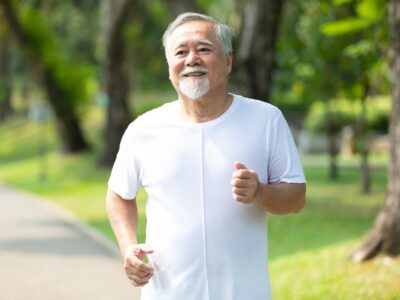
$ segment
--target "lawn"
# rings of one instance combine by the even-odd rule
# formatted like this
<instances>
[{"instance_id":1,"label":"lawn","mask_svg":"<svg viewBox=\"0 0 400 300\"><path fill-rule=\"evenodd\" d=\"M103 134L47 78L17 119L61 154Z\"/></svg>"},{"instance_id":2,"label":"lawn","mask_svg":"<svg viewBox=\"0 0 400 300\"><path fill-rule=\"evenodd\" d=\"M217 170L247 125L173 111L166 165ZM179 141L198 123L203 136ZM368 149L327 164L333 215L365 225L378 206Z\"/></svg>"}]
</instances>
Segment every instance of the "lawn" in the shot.
<instances>
[{"instance_id":1,"label":"lawn","mask_svg":"<svg viewBox=\"0 0 400 300\"><path fill-rule=\"evenodd\" d=\"M359 189L359 172L356 166L357 158L341 159L340 179L334 181L327 179L326 156L304 158L305 170L308 182L307 205L301 214L286 216L269 216L269 257L274 299L281 300L313 299L364 300L389 300L400 299L400 259L390 260L382 257L364 264L354 264L349 257L352 250L359 244L372 222L384 199L386 184L386 170L383 158L374 159L372 193L367 196L361 195ZM97 167L96 156L92 153L65 156L57 153L57 138L50 124L32 124L25 120L17 119L0 125L0 181L42 196L68 209L81 219L99 230L111 239L114 239L106 217L104 199L109 169ZM139 230L139 240L144 241L145 216L144 218L145 194L142 190L138 198L141 215ZM90 135L93 141L99 140L97 122L88 122L85 126L98 136ZM38 152L39 144L44 145L45 154L39 157Z\"/></svg>"}]
</instances>

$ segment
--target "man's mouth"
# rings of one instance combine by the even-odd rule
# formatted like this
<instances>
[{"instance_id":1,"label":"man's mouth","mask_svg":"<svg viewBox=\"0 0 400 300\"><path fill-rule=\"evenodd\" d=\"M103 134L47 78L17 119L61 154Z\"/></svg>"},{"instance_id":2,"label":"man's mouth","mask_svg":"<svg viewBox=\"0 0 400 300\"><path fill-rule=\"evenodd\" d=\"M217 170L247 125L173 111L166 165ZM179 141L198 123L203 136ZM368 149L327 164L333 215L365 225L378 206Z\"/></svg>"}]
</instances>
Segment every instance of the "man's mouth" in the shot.
<instances>
[{"instance_id":1,"label":"man's mouth","mask_svg":"<svg viewBox=\"0 0 400 300\"><path fill-rule=\"evenodd\" d=\"M186 77L191 77L202 76L206 74L205 72L193 72L191 73L187 73L183 75Z\"/></svg>"},{"instance_id":2,"label":"man's mouth","mask_svg":"<svg viewBox=\"0 0 400 300\"><path fill-rule=\"evenodd\" d=\"M181 74L181 76L186 77L199 77L207 74L208 73L206 69L194 69L190 70L191 69L184 71Z\"/></svg>"}]
</instances>

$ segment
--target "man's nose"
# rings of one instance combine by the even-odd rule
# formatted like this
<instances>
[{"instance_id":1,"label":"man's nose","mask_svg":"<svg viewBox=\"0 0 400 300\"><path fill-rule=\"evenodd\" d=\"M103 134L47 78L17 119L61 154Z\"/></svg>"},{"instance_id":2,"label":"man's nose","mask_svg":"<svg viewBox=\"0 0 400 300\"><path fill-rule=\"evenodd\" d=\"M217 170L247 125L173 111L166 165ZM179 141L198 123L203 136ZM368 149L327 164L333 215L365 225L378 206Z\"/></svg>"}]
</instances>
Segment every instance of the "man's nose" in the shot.
<instances>
[{"instance_id":1,"label":"man's nose","mask_svg":"<svg viewBox=\"0 0 400 300\"><path fill-rule=\"evenodd\" d=\"M199 55L194 51L190 51L188 55L186 61L186 65L191 66L197 65L201 64L201 61Z\"/></svg>"}]
</instances>

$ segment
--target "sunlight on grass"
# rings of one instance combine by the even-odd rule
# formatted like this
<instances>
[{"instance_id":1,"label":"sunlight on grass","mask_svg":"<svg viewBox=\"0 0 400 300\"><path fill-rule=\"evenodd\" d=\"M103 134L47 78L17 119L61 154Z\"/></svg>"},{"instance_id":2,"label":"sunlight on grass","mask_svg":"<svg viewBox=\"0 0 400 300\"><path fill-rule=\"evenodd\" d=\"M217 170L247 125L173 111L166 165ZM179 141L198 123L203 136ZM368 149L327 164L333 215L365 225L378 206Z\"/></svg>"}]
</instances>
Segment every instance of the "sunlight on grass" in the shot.
<instances>
[{"instance_id":1,"label":"sunlight on grass","mask_svg":"<svg viewBox=\"0 0 400 300\"><path fill-rule=\"evenodd\" d=\"M297 253L288 257L284 257L274 260L270 263L270 270L272 281L274 299L287 300L334 300L338 299L343 300L377 300L400 299L400 261L398 258L389 264L384 263L385 259L381 257L373 261L362 264L355 264L350 260L349 255L358 243L358 240L352 240L341 243Z\"/></svg>"}]
</instances>

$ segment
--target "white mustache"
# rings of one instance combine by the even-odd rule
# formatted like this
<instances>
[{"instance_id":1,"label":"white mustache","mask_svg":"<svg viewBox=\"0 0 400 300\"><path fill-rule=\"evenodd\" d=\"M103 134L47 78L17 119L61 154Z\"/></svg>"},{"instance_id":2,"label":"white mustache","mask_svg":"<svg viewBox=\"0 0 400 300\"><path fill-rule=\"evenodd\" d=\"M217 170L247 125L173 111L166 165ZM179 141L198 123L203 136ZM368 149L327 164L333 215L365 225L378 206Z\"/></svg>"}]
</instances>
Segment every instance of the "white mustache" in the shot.
<instances>
[{"instance_id":1,"label":"white mustache","mask_svg":"<svg viewBox=\"0 0 400 300\"><path fill-rule=\"evenodd\" d=\"M197 72L208 73L208 72L207 68L201 67L186 67L185 69L181 71L179 75L182 76L184 76L188 74Z\"/></svg>"}]
</instances>

